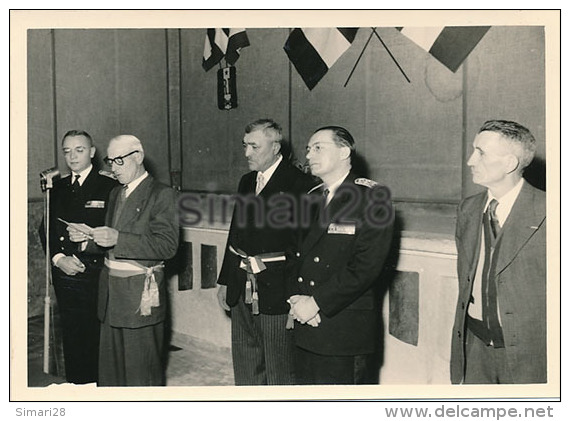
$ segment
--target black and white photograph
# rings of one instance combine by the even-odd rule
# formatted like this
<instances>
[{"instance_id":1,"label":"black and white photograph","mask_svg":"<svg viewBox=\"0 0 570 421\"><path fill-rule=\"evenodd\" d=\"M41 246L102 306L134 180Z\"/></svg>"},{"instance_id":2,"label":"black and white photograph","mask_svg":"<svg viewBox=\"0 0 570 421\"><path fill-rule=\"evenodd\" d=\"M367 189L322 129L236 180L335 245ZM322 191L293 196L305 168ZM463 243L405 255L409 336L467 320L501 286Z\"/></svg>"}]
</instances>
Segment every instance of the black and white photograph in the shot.
<instances>
[{"instance_id":1,"label":"black and white photograph","mask_svg":"<svg viewBox=\"0 0 570 421\"><path fill-rule=\"evenodd\" d=\"M561 401L560 164L561 10L14 10L10 10L10 401L302 401L306 400L523 399Z\"/></svg>"}]
</instances>

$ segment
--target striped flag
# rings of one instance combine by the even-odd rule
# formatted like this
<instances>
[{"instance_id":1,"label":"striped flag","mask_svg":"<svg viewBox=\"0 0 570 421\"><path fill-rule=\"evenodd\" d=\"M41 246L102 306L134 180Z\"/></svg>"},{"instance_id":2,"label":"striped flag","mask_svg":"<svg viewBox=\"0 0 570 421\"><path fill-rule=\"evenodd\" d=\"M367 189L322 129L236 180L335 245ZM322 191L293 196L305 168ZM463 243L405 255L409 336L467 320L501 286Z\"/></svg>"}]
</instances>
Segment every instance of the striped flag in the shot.
<instances>
[{"instance_id":1,"label":"striped flag","mask_svg":"<svg viewBox=\"0 0 570 421\"><path fill-rule=\"evenodd\" d=\"M283 48L296 69L309 89L312 90L343 53L350 47L355 38L358 28L294 28L290 34Z\"/></svg>"},{"instance_id":2,"label":"striped flag","mask_svg":"<svg viewBox=\"0 0 570 421\"><path fill-rule=\"evenodd\" d=\"M455 72L491 27L487 26L447 27L409 27L397 28L404 35L429 53L453 72Z\"/></svg>"},{"instance_id":3,"label":"striped flag","mask_svg":"<svg viewBox=\"0 0 570 421\"><path fill-rule=\"evenodd\" d=\"M209 28L206 35L202 65L204 70L208 71L225 57L227 64L234 65L239 58L240 49L250 45L245 29L241 28Z\"/></svg>"}]
</instances>

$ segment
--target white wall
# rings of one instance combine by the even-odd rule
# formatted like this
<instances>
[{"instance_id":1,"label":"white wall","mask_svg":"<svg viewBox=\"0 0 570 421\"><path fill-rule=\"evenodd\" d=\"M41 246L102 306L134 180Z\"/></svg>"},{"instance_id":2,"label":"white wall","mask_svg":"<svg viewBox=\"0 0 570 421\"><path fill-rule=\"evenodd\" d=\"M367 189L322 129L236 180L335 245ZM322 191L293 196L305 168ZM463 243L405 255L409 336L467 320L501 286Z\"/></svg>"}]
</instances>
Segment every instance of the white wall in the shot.
<instances>
[{"instance_id":1,"label":"white wall","mask_svg":"<svg viewBox=\"0 0 570 421\"><path fill-rule=\"evenodd\" d=\"M401 240L399 257L396 270L419 273L419 326L417 346L404 343L389 334L389 294L386 294L383 310L384 326L384 362L380 374L380 384L449 384L449 356L451 335L457 290L455 246L452 237L433 234L405 232ZM222 347L230 347L230 319L217 303L217 288L200 289L200 249L199 244L216 245L218 250L218 273L220 268L228 231L221 229L185 228L183 236L184 240L193 242L194 289L185 291L177 291L178 280L175 276L169 282L170 298L172 309L173 342L201 341Z\"/></svg>"}]
</instances>

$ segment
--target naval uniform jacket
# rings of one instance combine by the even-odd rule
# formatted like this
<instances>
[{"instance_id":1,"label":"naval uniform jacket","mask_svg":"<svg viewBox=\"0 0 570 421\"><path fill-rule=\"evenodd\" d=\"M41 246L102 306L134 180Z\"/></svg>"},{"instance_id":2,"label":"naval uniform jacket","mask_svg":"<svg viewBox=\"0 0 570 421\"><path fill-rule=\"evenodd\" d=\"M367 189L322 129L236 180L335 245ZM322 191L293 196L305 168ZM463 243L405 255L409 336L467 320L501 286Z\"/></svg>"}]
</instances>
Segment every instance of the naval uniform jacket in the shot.
<instances>
[{"instance_id":1,"label":"naval uniform jacket","mask_svg":"<svg viewBox=\"0 0 570 421\"><path fill-rule=\"evenodd\" d=\"M108 199L110 191L119 184L115 180L99 174L93 167L76 193L72 189L72 174L54 182L50 198L50 236L49 240L50 250L50 259L60 253L70 256L74 254L86 264L94 263L97 267L102 265L101 258L106 251L102 248L92 248L82 253L79 243L70 242L66 224L58 220L58 217L68 222L84 223L93 228L104 225L105 215L108 208ZM54 275L64 274L59 268L54 268ZM42 223L41 235L45 237L44 227ZM81 277L81 273L77 273L76 277Z\"/></svg>"},{"instance_id":2,"label":"naval uniform jacket","mask_svg":"<svg viewBox=\"0 0 570 421\"><path fill-rule=\"evenodd\" d=\"M321 323L316 327L295 322L294 331L296 345L311 352L323 355L356 355L372 353L377 349L379 338L379 305L374 289L388 254L392 237L394 216L388 189L368 179L357 178L353 173L349 173L326 208L325 215L313 222L296 256L296 275L289 278L291 295L299 294L313 296L320 309Z\"/></svg>"},{"instance_id":3,"label":"naval uniform jacket","mask_svg":"<svg viewBox=\"0 0 570 421\"><path fill-rule=\"evenodd\" d=\"M282 252L288 255L295 249L297 242L297 227L294 217L284 218L292 223L283 227L283 221L277 224L269 222L272 200L287 196L298 203L301 197L315 184L314 180L287 161L283 159L257 198L260 207L256 209L255 205L242 207L245 216L240 215L239 199L247 200L254 197L256 184L257 170L244 175L239 182L237 198L232 217L223 263L217 283L227 286L226 303L233 308L244 294L246 281L246 271L240 268L241 259L229 250L229 245L251 256L272 252ZM289 310L285 271L286 262L269 262L265 270L257 274L257 288L259 299L259 311L263 314L287 314ZM261 224L256 224L256 211L261 209Z\"/></svg>"},{"instance_id":4,"label":"naval uniform jacket","mask_svg":"<svg viewBox=\"0 0 570 421\"><path fill-rule=\"evenodd\" d=\"M546 383L546 220L545 193L533 187L525 181L521 190L501 230L499 248L495 255L496 263L493 277L496 281L499 313L504 337L507 363L514 383ZM464 377L465 363L465 340L466 319L480 248L482 219L487 198L486 191L463 200L459 207L457 220L456 239L458 258L458 272L459 292L452 338L451 359L451 383L461 383Z\"/></svg>"},{"instance_id":5,"label":"naval uniform jacket","mask_svg":"<svg viewBox=\"0 0 570 421\"><path fill-rule=\"evenodd\" d=\"M123 187L119 186L111 192L109 200L109 211L106 216L106 226L113 227L120 232L116 245L108 250L108 254L112 254L115 260L133 260L146 267L150 267L172 258L176 254L179 238L179 228L176 197L176 191L156 180L149 174L126 199L118 221L113 222L118 198ZM141 315L139 309L146 275L136 275L128 277L116 277L109 275L108 267L104 267L101 273L99 286L98 317L102 322L107 318L111 327L124 328L135 328L149 326L164 321L166 312L166 288L163 271L155 272L155 278L158 286L160 306L151 308L151 315L145 316Z\"/></svg>"}]
</instances>

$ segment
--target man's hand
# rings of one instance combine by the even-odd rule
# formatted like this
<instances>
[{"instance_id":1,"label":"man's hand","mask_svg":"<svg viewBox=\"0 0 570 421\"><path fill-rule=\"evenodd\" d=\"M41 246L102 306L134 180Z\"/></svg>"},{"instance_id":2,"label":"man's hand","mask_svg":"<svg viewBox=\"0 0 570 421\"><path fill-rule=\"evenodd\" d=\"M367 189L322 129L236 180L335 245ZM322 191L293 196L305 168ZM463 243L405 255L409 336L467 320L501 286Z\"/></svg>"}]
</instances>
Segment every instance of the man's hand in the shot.
<instances>
[{"instance_id":1,"label":"man's hand","mask_svg":"<svg viewBox=\"0 0 570 421\"><path fill-rule=\"evenodd\" d=\"M292 314L294 318L303 324L307 323L311 321L310 325L312 326L320 322L320 316L317 321L316 316L318 315L319 307L312 296L300 295L295 295L290 297L288 301L291 306L290 314Z\"/></svg>"},{"instance_id":2,"label":"man's hand","mask_svg":"<svg viewBox=\"0 0 570 421\"><path fill-rule=\"evenodd\" d=\"M307 320L307 324L313 327L318 327L321 321L320 315L318 313L315 317L308 321Z\"/></svg>"},{"instance_id":3,"label":"man's hand","mask_svg":"<svg viewBox=\"0 0 570 421\"><path fill-rule=\"evenodd\" d=\"M116 245L118 239L119 231L113 228L104 226L102 227L98 227L93 229L92 233L94 242L98 245L104 247L111 247Z\"/></svg>"},{"instance_id":4,"label":"man's hand","mask_svg":"<svg viewBox=\"0 0 570 421\"><path fill-rule=\"evenodd\" d=\"M89 237L86 234L75 229L70 226L67 229L69 236L70 241L77 243L81 243L88 240Z\"/></svg>"},{"instance_id":5,"label":"man's hand","mask_svg":"<svg viewBox=\"0 0 570 421\"><path fill-rule=\"evenodd\" d=\"M230 308L226 301L227 291L227 286L225 285L220 285L217 292L218 301L221 307L226 311L230 311Z\"/></svg>"},{"instance_id":6,"label":"man's hand","mask_svg":"<svg viewBox=\"0 0 570 421\"><path fill-rule=\"evenodd\" d=\"M85 271L85 266L79 259L74 256L65 256L58 259L57 262L57 267L61 269L64 273L70 276L74 276L78 273L81 273Z\"/></svg>"}]
</instances>

